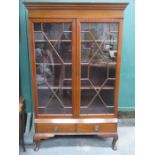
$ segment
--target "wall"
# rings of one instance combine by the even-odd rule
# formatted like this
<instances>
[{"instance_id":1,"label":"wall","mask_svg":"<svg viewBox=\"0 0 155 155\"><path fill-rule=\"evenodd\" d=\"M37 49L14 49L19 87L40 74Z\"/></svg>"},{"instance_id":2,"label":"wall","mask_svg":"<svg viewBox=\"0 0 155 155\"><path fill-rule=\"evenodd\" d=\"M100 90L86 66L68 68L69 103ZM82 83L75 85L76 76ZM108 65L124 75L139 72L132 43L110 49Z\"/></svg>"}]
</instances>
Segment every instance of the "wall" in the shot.
<instances>
[{"instance_id":1,"label":"wall","mask_svg":"<svg viewBox=\"0 0 155 155\"><path fill-rule=\"evenodd\" d=\"M119 111L134 111L135 109L135 1L133 0L74 0L74 2L129 2L129 4L125 11L123 33L122 57L121 66L120 90L119 101ZM29 56L29 52L28 31L28 26L27 11L24 6L22 2L24 1L20 0L20 31L20 50L19 48L20 56L20 69L19 67L20 73L20 94L25 97L26 107L26 111L32 111L33 109L33 103L31 85L31 73ZM46 0L48 2L73 2L73 0ZM41 2L46 1L44 0L25 0L26 1Z\"/></svg>"}]
</instances>

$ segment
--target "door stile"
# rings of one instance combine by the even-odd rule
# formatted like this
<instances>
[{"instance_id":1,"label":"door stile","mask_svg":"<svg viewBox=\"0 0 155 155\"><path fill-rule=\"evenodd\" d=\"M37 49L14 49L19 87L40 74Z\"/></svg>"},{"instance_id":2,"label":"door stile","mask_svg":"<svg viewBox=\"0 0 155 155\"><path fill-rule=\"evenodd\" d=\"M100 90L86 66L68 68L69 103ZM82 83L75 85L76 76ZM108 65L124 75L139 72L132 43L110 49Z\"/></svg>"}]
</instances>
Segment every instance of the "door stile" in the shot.
<instances>
[{"instance_id":1,"label":"door stile","mask_svg":"<svg viewBox=\"0 0 155 155\"><path fill-rule=\"evenodd\" d=\"M36 67L35 62L36 64L35 55L35 45L34 40L35 42L34 36L34 32L33 23L37 22L46 23L53 23L57 21L57 20L53 19L46 20L38 19L32 19L34 20L30 20L29 24L30 36L30 48L31 46L30 52L31 56L32 74L32 86L34 94L33 93L34 107L35 117L38 118L62 118L67 117L65 118L70 118L74 117L74 109L77 109L74 106L76 105L74 104L76 100L75 99L76 94L74 94L76 88L75 83L76 85L76 80L74 76L75 69L76 63L76 45L75 47L76 41L76 24L75 20L71 19L59 19L58 18L58 23L62 23L64 22L68 23L68 22L72 23L72 29L73 27L72 36L72 69L72 90L73 88L72 95L72 114L71 116L67 116L52 114L39 114L38 111L38 94L37 90L36 75Z\"/></svg>"},{"instance_id":2,"label":"door stile","mask_svg":"<svg viewBox=\"0 0 155 155\"><path fill-rule=\"evenodd\" d=\"M35 51L34 38L34 34L33 21L31 20L29 20L29 30L30 38L29 36L30 40L30 51L31 67L31 72L32 82L33 98L34 105L33 106L34 110L34 114L37 119L38 117L38 108L37 110L38 104L38 97L37 88L36 77L36 73L35 58Z\"/></svg>"},{"instance_id":3,"label":"door stile","mask_svg":"<svg viewBox=\"0 0 155 155\"><path fill-rule=\"evenodd\" d=\"M77 111L76 116L78 119L80 116L80 104L81 98L80 100L81 95L80 94L81 80L80 81L81 75L81 70L80 66L81 68L80 64L81 58L81 54L80 50L81 50L80 33L80 21L77 17L76 22L76 90L77 88L76 93L76 113Z\"/></svg>"},{"instance_id":4,"label":"door stile","mask_svg":"<svg viewBox=\"0 0 155 155\"><path fill-rule=\"evenodd\" d=\"M118 112L118 99L119 95L120 79L120 71L121 59L122 43L122 37L123 25L123 21L122 19L119 23L119 27L118 32L119 30L118 39L118 49L117 60L116 71L116 75L115 88L114 103L114 113L115 117L119 117L117 116Z\"/></svg>"},{"instance_id":5,"label":"door stile","mask_svg":"<svg viewBox=\"0 0 155 155\"><path fill-rule=\"evenodd\" d=\"M76 38L77 32L77 28L76 19L74 18L72 22L72 103L73 109L72 107L73 111L73 118L76 118L77 116L78 101L77 92L78 94L77 90L78 92L77 85L77 67L76 69L77 65L76 63L77 61L76 62L77 54L77 36Z\"/></svg>"},{"instance_id":6,"label":"door stile","mask_svg":"<svg viewBox=\"0 0 155 155\"><path fill-rule=\"evenodd\" d=\"M78 104L79 102L78 111L78 115L80 118L83 117L80 112L81 100L81 37L81 33L80 26L81 28L81 23L118 23L118 42L117 46L118 46L117 50L116 67L116 75L115 73L116 79L114 89L114 100L113 104L114 106L113 113L109 113L107 114L105 113L101 114L85 114L85 117L88 117L88 115L91 117L95 117L94 116L98 118L101 117L111 116L112 117L117 117L118 108L118 104L119 88L120 70L121 51L122 37L122 19L88 19L82 19L78 18L77 21L77 55L77 82L79 85L77 86L78 90L78 100L79 98Z\"/></svg>"}]
</instances>

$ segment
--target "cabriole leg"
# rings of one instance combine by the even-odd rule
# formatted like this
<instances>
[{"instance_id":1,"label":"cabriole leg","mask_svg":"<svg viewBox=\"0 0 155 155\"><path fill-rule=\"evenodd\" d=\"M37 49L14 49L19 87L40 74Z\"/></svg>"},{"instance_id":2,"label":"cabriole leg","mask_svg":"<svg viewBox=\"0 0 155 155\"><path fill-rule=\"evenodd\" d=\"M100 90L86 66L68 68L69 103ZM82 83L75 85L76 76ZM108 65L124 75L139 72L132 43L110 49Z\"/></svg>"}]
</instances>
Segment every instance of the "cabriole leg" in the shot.
<instances>
[{"instance_id":1,"label":"cabriole leg","mask_svg":"<svg viewBox=\"0 0 155 155\"><path fill-rule=\"evenodd\" d=\"M115 136L114 137L112 143L112 149L116 151L117 149L116 143L118 139L118 135L117 135Z\"/></svg>"},{"instance_id":2,"label":"cabriole leg","mask_svg":"<svg viewBox=\"0 0 155 155\"><path fill-rule=\"evenodd\" d=\"M34 140L34 151L38 151L40 146L40 140Z\"/></svg>"}]
</instances>

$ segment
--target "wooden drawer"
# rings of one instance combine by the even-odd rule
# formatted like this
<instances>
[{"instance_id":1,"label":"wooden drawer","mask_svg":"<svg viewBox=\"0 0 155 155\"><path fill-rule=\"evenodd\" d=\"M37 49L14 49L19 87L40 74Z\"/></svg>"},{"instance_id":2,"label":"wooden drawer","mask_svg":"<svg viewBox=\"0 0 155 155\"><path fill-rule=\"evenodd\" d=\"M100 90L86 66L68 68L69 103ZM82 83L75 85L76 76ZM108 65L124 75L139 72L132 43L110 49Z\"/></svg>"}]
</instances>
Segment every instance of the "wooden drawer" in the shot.
<instances>
[{"instance_id":1,"label":"wooden drawer","mask_svg":"<svg viewBox=\"0 0 155 155\"><path fill-rule=\"evenodd\" d=\"M109 124L78 124L77 127L77 132L85 133L86 132L94 132L92 133L97 132L116 132L117 130L117 124L107 123Z\"/></svg>"},{"instance_id":2,"label":"wooden drawer","mask_svg":"<svg viewBox=\"0 0 155 155\"><path fill-rule=\"evenodd\" d=\"M76 130L74 129L76 129L74 124L51 124L45 123L47 124L40 124L42 123L38 124L40 123L34 125L36 125L36 132L41 133L65 133L69 132L67 133L71 132L75 132Z\"/></svg>"}]
</instances>

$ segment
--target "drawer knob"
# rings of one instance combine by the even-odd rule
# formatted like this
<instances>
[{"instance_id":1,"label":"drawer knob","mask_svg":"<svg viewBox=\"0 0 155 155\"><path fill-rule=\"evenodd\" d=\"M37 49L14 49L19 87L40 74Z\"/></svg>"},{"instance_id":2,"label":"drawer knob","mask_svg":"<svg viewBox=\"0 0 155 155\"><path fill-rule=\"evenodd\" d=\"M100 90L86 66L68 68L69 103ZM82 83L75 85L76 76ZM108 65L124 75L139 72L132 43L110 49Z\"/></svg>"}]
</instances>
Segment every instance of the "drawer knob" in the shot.
<instances>
[{"instance_id":1,"label":"drawer knob","mask_svg":"<svg viewBox=\"0 0 155 155\"><path fill-rule=\"evenodd\" d=\"M56 132L60 129L59 128L58 126L54 126L53 129L54 132Z\"/></svg>"},{"instance_id":2,"label":"drawer knob","mask_svg":"<svg viewBox=\"0 0 155 155\"><path fill-rule=\"evenodd\" d=\"M98 131L102 128L98 125L96 125L94 128L95 131Z\"/></svg>"}]
</instances>

